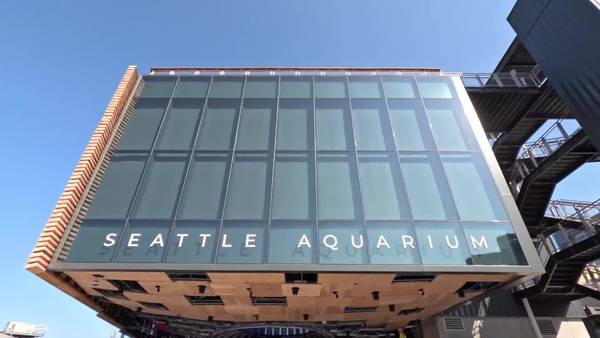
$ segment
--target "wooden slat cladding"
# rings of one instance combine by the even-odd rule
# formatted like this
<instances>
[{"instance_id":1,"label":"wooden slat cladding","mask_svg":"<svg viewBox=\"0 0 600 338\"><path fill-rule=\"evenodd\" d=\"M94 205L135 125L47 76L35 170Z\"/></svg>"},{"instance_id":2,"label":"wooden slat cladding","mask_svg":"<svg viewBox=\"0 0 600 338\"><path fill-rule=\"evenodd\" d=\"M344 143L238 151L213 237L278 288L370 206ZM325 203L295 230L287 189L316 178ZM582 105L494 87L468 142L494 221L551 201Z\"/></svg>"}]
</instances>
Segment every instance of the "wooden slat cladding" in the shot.
<instances>
[{"instance_id":1,"label":"wooden slat cladding","mask_svg":"<svg viewBox=\"0 0 600 338\"><path fill-rule=\"evenodd\" d=\"M130 96L137 82L138 75L136 66L129 66L118 86L87 146L57 203L36 244L26 264L26 269L37 275L45 273L62 237L64 236L67 225L76 216L75 211L92 176L101 159L101 155L104 151Z\"/></svg>"}]
</instances>

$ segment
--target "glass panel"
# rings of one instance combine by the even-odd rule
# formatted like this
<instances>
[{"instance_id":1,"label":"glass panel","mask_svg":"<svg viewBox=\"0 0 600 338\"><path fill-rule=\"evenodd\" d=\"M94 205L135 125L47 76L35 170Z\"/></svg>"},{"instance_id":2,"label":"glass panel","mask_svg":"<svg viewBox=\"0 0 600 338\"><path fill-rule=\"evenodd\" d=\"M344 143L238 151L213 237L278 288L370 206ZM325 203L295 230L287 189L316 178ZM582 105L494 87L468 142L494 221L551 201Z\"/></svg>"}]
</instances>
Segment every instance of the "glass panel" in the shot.
<instances>
[{"instance_id":1,"label":"glass panel","mask_svg":"<svg viewBox=\"0 0 600 338\"><path fill-rule=\"evenodd\" d=\"M354 149L354 143L352 131L352 125L349 107L347 100L317 100L316 105L316 120L317 150L347 150Z\"/></svg>"},{"instance_id":2,"label":"glass panel","mask_svg":"<svg viewBox=\"0 0 600 338\"><path fill-rule=\"evenodd\" d=\"M367 232L369 240L369 250L372 264L420 264L420 260L417 246L417 242L410 223L384 222L367 222Z\"/></svg>"},{"instance_id":3,"label":"glass panel","mask_svg":"<svg viewBox=\"0 0 600 338\"><path fill-rule=\"evenodd\" d=\"M319 264L368 264L368 256L366 245L367 246L364 226L363 222L319 222L319 235L320 247Z\"/></svg>"},{"instance_id":4,"label":"glass panel","mask_svg":"<svg viewBox=\"0 0 600 338\"><path fill-rule=\"evenodd\" d=\"M139 99L131 116L127 122L125 130L118 143L117 150L147 150L151 149L153 143L160 124L166 107L168 104L168 99Z\"/></svg>"},{"instance_id":5,"label":"glass panel","mask_svg":"<svg viewBox=\"0 0 600 338\"><path fill-rule=\"evenodd\" d=\"M183 195L179 214L178 218L189 219L217 219L221 218L226 185L227 181L230 164L230 154L197 154L194 155L192 166L186 180L186 187Z\"/></svg>"},{"instance_id":6,"label":"glass panel","mask_svg":"<svg viewBox=\"0 0 600 338\"><path fill-rule=\"evenodd\" d=\"M436 156L431 154L400 154L401 169L403 174L404 181L413 218L424 220L435 220L456 219L456 215L454 211L450 194L445 183L442 168Z\"/></svg>"},{"instance_id":7,"label":"glass panel","mask_svg":"<svg viewBox=\"0 0 600 338\"><path fill-rule=\"evenodd\" d=\"M98 190L95 194L91 206L86 215L86 219L97 218L126 218L129 210L130 205L146 161L146 155L116 154L113 155L107 170L103 176Z\"/></svg>"},{"instance_id":8,"label":"glass panel","mask_svg":"<svg viewBox=\"0 0 600 338\"><path fill-rule=\"evenodd\" d=\"M205 98L209 85L210 81L210 77L181 77L178 83L173 96L175 98Z\"/></svg>"},{"instance_id":9,"label":"glass panel","mask_svg":"<svg viewBox=\"0 0 600 338\"><path fill-rule=\"evenodd\" d=\"M102 221L92 221L86 220L81 224L75 240L66 260L69 262L88 262L101 263L110 262L115 251L118 240L126 220Z\"/></svg>"},{"instance_id":10,"label":"glass panel","mask_svg":"<svg viewBox=\"0 0 600 338\"><path fill-rule=\"evenodd\" d=\"M219 244L217 263L264 263L266 252L266 224L261 222L241 221L237 222L224 222L223 231Z\"/></svg>"},{"instance_id":11,"label":"glass panel","mask_svg":"<svg viewBox=\"0 0 600 338\"><path fill-rule=\"evenodd\" d=\"M140 97L147 98L167 98L171 97L172 92L176 82L176 77L157 77L153 78L149 77L144 77L144 84L142 92Z\"/></svg>"},{"instance_id":12,"label":"glass panel","mask_svg":"<svg viewBox=\"0 0 600 338\"><path fill-rule=\"evenodd\" d=\"M393 154L359 154L359 166L360 178L362 185L362 192L366 219L388 220L403 219L409 219L410 217L399 168L396 156Z\"/></svg>"},{"instance_id":13,"label":"glass panel","mask_svg":"<svg viewBox=\"0 0 600 338\"><path fill-rule=\"evenodd\" d=\"M246 87L244 93L244 98L275 98L277 93L277 78L265 78L248 78L246 83Z\"/></svg>"},{"instance_id":14,"label":"glass panel","mask_svg":"<svg viewBox=\"0 0 600 338\"><path fill-rule=\"evenodd\" d=\"M267 219L269 210L269 201L271 177L272 160L270 156L265 154L241 154L237 153L235 157L235 161L230 181L230 185L227 199L226 218L233 219Z\"/></svg>"},{"instance_id":15,"label":"glass panel","mask_svg":"<svg viewBox=\"0 0 600 338\"><path fill-rule=\"evenodd\" d=\"M452 86L450 79L446 78L428 78L430 79L422 78L418 78L420 92L422 97L425 99L431 98L436 99L450 99L454 97L453 92Z\"/></svg>"},{"instance_id":16,"label":"glass panel","mask_svg":"<svg viewBox=\"0 0 600 338\"><path fill-rule=\"evenodd\" d=\"M463 235L459 225L455 223L419 223L415 225L417 237L419 238L419 247L422 259L424 265L463 265L470 264L470 255Z\"/></svg>"},{"instance_id":17,"label":"glass panel","mask_svg":"<svg viewBox=\"0 0 600 338\"><path fill-rule=\"evenodd\" d=\"M420 101L412 100L401 100L393 99L388 101L390 117L394 131L397 149L401 151L413 151L434 150L434 145L433 139L424 110Z\"/></svg>"},{"instance_id":18,"label":"glass panel","mask_svg":"<svg viewBox=\"0 0 600 338\"><path fill-rule=\"evenodd\" d=\"M383 95L380 86L380 82L379 78L363 77L352 77L349 79L351 96L353 98L381 98Z\"/></svg>"},{"instance_id":19,"label":"glass panel","mask_svg":"<svg viewBox=\"0 0 600 338\"><path fill-rule=\"evenodd\" d=\"M283 154L279 153L276 158L273 193L272 219L314 219L315 215L315 200L314 163L312 154Z\"/></svg>"},{"instance_id":20,"label":"glass panel","mask_svg":"<svg viewBox=\"0 0 600 338\"><path fill-rule=\"evenodd\" d=\"M346 78L332 77L334 78L321 78L317 77L315 80L315 96L318 98L347 98Z\"/></svg>"},{"instance_id":21,"label":"glass panel","mask_svg":"<svg viewBox=\"0 0 600 338\"><path fill-rule=\"evenodd\" d=\"M270 228L270 232L269 263L277 263L281 264L292 263L297 263L312 264L316 263L316 224L311 222L272 222Z\"/></svg>"},{"instance_id":22,"label":"glass panel","mask_svg":"<svg viewBox=\"0 0 600 338\"><path fill-rule=\"evenodd\" d=\"M308 78L303 77L297 78L287 78L283 77L285 78L281 78L280 91L280 98L312 98L312 78L308 77Z\"/></svg>"},{"instance_id":23,"label":"glass panel","mask_svg":"<svg viewBox=\"0 0 600 338\"><path fill-rule=\"evenodd\" d=\"M211 98L241 98L242 94L243 84L244 83L243 78L219 78L215 77L212 82L210 91L209 96Z\"/></svg>"},{"instance_id":24,"label":"glass panel","mask_svg":"<svg viewBox=\"0 0 600 338\"><path fill-rule=\"evenodd\" d=\"M163 126L161 129L157 149L180 149L187 150L191 148L194 134L201 111L203 106L204 100L190 99L173 99L172 106L167 113Z\"/></svg>"},{"instance_id":25,"label":"glass panel","mask_svg":"<svg viewBox=\"0 0 600 338\"><path fill-rule=\"evenodd\" d=\"M213 263L218 238L219 222L184 221L177 221L174 232L171 237L171 241L168 252L166 262L171 263L190 263L203 264Z\"/></svg>"},{"instance_id":26,"label":"glass panel","mask_svg":"<svg viewBox=\"0 0 600 338\"><path fill-rule=\"evenodd\" d=\"M277 150L309 150L314 149L314 137L313 104L312 100L290 99L281 99L279 102L279 110L277 120Z\"/></svg>"},{"instance_id":27,"label":"glass panel","mask_svg":"<svg viewBox=\"0 0 600 338\"><path fill-rule=\"evenodd\" d=\"M352 102L352 110L355 132L356 144L357 150L394 150L394 142L389 120L384 100L358 100L354 99Z\"/></svg>"},{"instance_id":28,"label":"glass panel","mask_svg":"<svg viewBox=\"0 0 600 338\"><path fill-rule=\"evenodd\" d=\"M237 118L240 105L240 100L209 100L202 119L199 132L197 144L196 148L202 150L227 150L232 149L235 136L235 132L237 125Z\"/></svg>"},{"instance_id":29,"label":"glass panel","mask_svg":"<svg viewBox=\"0 0 600 338\"><path fill-rule=\"evenodd\" d=\"M245 98L243 110L241 114L239 128L236 150L267 150L273 148L273 138L275 127L275 114L276 104L275 100L257 99L250 100Z\"/></svg>"},{"instance_id":30,"label":"glass panel","mask_svg":"<svg viewBox=\"0 0 600 338\"><path fill-rule=\"evenodd\" d=\"M161 262L168 238L168 234L171 226L171 221L131 221L128 225L119 246L118 252L114 262Z\"/></svg>"},{"instance_id":31,"label":"glass panel","mask_svg":"<svg viewBox=\"0 0 600 338\"><path fill-rule=\"evenodd\" d=\"M517 238L511 225L507 223L493 223L471 224L463 224L470 251L471 251L473 264L482 265L527 265L527 262Z\"/></svg>"},{"instance_id":32,"label":"glass panel","mask_svg":"<svg viewBox=\"0 0 600 338\"><path fill-rule=\"evenodd\" d=\"M416 85L413 78L399 78L383 77L383 82L386 98L407 98L409 99L416 98Z\"/></svg>"},{"instance_id":33,"label":"glass panel","mask_svg":"<svg viewBox=\"0 0 600 338\"><path fill-rule=\"evenodd\" d=\"M437 145L440 151L457 151L474 150L477 148L472 131L460 107L452 101L448 102L427 100L425 103L426 109Z\"/></svg>"},{"instance_id":34,"label":"glass panel","mask_svg":"<svg viewBox=\"0 0 600 338\"><path fill-rule=\"evenodd\" d=\"M159 219L172 218L174 214L177 199L179 195L180 187L186 166L188 154L155 154L149 163L136 202L134 209L133 217L140 219Z\"/></svg>"},{"instance_id":35,"label":"glass panel","mask_svg":"<svg viewBox=\"0 0 600 338\"><path fill-rule=\"evenodd\" d=\"M462 154L460 155L441 155L442 161L460 218L463 220L508 220L508 218L498 192L490 174L489 169L480 154Z\"/></svg>"},{"instance_id":36,"label":"glass panel","mask_svg":"<svg viewBox=\"0 0 600 338\"><path fill-rule=\"evenodd\" d=\"M362 219L362 208L360 200L360 190L357 175L356 165L354 156L350 154L320 154L318 158L318 215L319 219L327 220L346 219Z\"/></svg>"}]
</instances>

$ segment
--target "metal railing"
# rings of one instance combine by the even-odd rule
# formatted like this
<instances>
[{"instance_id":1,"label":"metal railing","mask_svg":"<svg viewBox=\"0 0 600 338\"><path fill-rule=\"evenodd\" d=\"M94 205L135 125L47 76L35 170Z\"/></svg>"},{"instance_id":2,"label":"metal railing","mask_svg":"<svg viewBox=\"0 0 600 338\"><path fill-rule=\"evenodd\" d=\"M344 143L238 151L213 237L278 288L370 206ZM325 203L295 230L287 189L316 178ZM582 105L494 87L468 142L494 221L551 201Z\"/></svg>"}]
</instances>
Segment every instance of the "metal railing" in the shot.
<instances>
[{"instance_id":1,"label":"metal railing","mask_svg":"<svg viewBox=\"0 0 600 338\"><path fill-rule=\"evenodd\" d=\"M538 68L534 67L530 73L522 72L490 73L462 73L461 78L465 87L470 88L538 88L542 86L546 79L546 78Z\"/></svg>"}]
</instances>

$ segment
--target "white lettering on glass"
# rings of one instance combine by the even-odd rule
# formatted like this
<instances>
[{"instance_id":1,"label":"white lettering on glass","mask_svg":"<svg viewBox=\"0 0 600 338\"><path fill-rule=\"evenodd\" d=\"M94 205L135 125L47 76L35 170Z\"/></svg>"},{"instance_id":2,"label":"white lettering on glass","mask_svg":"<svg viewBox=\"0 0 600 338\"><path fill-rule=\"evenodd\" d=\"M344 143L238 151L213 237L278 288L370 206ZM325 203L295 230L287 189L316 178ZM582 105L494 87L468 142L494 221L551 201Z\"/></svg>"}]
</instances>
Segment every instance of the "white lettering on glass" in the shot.
<instances>
[{"instance_id":1,"label":"white lettering on glass","mask_svg":"<svg viewBox=\"0 0 600 338\"><path fill-rule=\"evenodd\" d=\"M473 248L475 249L478 247L485 247L487 250L488 246L485 236L482 235L479 241L475 240L477 239L471 235L472 236L470 236Z\"/></svg>"},{"instance_id":2,"label":"white lettering on glass","mask_svg":"<svg viewBox=\"0 0 600 338\"><path fill-rule=\"evenodd\" d=\"M446 235L446 243L450 248L454 249L458 248L459 245L457 236L456 235L452 236L454 237L454 244L451 244L448 235Z\"/></svg>"},{"instance_id":3,"label":"white lettering on glass","mask_svg":"<svg viewBox=\"0 0 600 338\"><path fill-rule=\"evenodd\" d=\"M140 238L141 234L139 233L132 233L130 236L127 246L130 247L138 247L139 236Z\"/></svg>"},{"instance_id":4,"label":"white lettering on glass","mask_svg":"<svg viewBox=\"0 0 600 338\"><path fill-rule=\"evenodd\" d=\"M233 246L231 244L227 244L227 234L223 234L222 247L225 248L229 248Z\"/></svg>"},{"instance_id":5,"label":"white lettering on glass","mask_svg":"<svg viewBox=\"0 0 600 338\"><path fill-rule=\"evenodd\" d=\"M162 234L159 233L154 239L151 243L150 246L151 247L156 246L154 245L159 245L160 247L164 247L164 243Z\"/></svg>"},{"instance_id":6,"label":"white lettering on glass","mask_svg":"<svg viewBox=\"0 0 600 338\"><path fill-rule=\"evenodd\" d=\"M205 247L207 238L212 236L210 235L212 234L199 234L200 235L198 236L202 238L201 247ZM226 235L224 235L225 238L223 239L226 239Z\"/></svg>"},{"instance_id":7,"label":"white lettering on glass","mask_svg":"<svg viewBox=\"0 0 600 338\"><path fill-rule=\"evenodd\" d=\"M189 236L189 234L185 234L181 233L182 234L177 234L178 239L179 237L178 247L182 247L183 243L183 240Z\"/></svg>"},{"instance_id":8,"label":"white lettering on glass","mask_svg":"<svg viewBox=\"0 0 600 338\"><path fill-rule=\"evenodd\" d=\"M355 237L352 233L351 238L351 242L353 247L359 249L357 248L362 248L364 245L363 235L359 235L360 240L360 244L358 246L355 242Z\"/></svg>"},{"instance_id":9,"label":"white lettering on glass","mask_svg":"<svg viewBox=\"0 0 600 338\"><path fill-rule=\"evenodd\" d=\"M383 235L380 235L377 242L376 248L378 249L382 246L386 246L389 250L390 246L389 244Z\"/></svg>"},{"instance_id":10,"label":"white lettering on glass","mask_svg":"<svg viewBox=\"0 0 600 338\"><path fill-rule=\"evenodd\" d=\"M117 235L116 233L110 233L106 235L105 240L106 240L103 244L104 247L109 247L115 245L116 241L115 239Z\"/></svg>"},{"instance_id":11,"label":"white lettering on glass","mask_svg":"<svg viewBox=\"0 0 600 338\"><path fill-rule=\"evenodd\" d=\"M309 248L311 248L311 245L309 240L306 234L303 234L298 243L297 248L299 248L304 245L305 245Z\"/></svg>"},{"instance_id":12,"label":"white lettering on glass","mask_svg":"<svg viewBox=\"0 0 600 338\"><path fill-rule=\"evenodd\" d=\"M412 236L406 235L402 235L402 238L403 246L405 249L409 246L414 249L414 240Z\"/></svg>"},{"instance_id":13,"label":"white lettering on glass","mask_svg":"<svg viewBox=\"0 0 600 338\"><path fill-rule=\"evenodd\" d=\"M338 243L338 238L333 235L329 234L329 235L324 236L322 241L324 246L334 251L336 251L340 248L337 247ZM328 239L332 239L334 241L330 242L328 241Z\"/></svg>"},{"instance_id":14,"label":"white lettering on glass","mask_svg":"<svg viewBox=\"0 0 600 338\"><path fill-rule=\"evenodd\" d=\"M433 249L433 244L432 239L430 235L427 235L429 247L432 249Z\"/></svg>"},{"instance_id":15,"label":"white lettering on glass","mask_svg":"<svg viewBox=\"0 0 600 338\"><path fill-rule=\"evenodd\" d=\"M250 247L255 248L256 246L255 241L256 243L256 234L246 234L245 246L246 248Z\"/></svg>"}]
</instances>

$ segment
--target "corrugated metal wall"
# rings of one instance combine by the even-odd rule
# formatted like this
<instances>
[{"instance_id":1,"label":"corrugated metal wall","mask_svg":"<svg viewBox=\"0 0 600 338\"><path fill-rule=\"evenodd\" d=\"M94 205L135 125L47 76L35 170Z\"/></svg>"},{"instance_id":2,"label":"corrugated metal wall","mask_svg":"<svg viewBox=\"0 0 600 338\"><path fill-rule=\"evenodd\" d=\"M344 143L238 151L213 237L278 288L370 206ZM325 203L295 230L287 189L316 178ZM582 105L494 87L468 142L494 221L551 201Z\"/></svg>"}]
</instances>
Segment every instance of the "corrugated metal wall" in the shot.
<instances>
[{"instance_id":1,"label":"corrugated metal wall","mask_svg":"<svg viewBox=\"0 0 600 338\"><path fill-rule=\"evenodd\" d=\"M453 310L445 314L445 316L468 317L518 317L527 316L522 306L509 290L499 290L493 292L486 297L475 301L469 304Z\"/></svg>"},{"instance_id":2,"label":"corrugated metal wall","mask_svg":"<svg viewBox=\"0 0 600 338\"><path fill-rule=\"evenodd\" d=\"M580 123L597 148L600 149L600 9L590 0L518 0L508 19L520 39L547 76L554 87L569 107L572 113Z\"/></svg>"}]
</instances>

